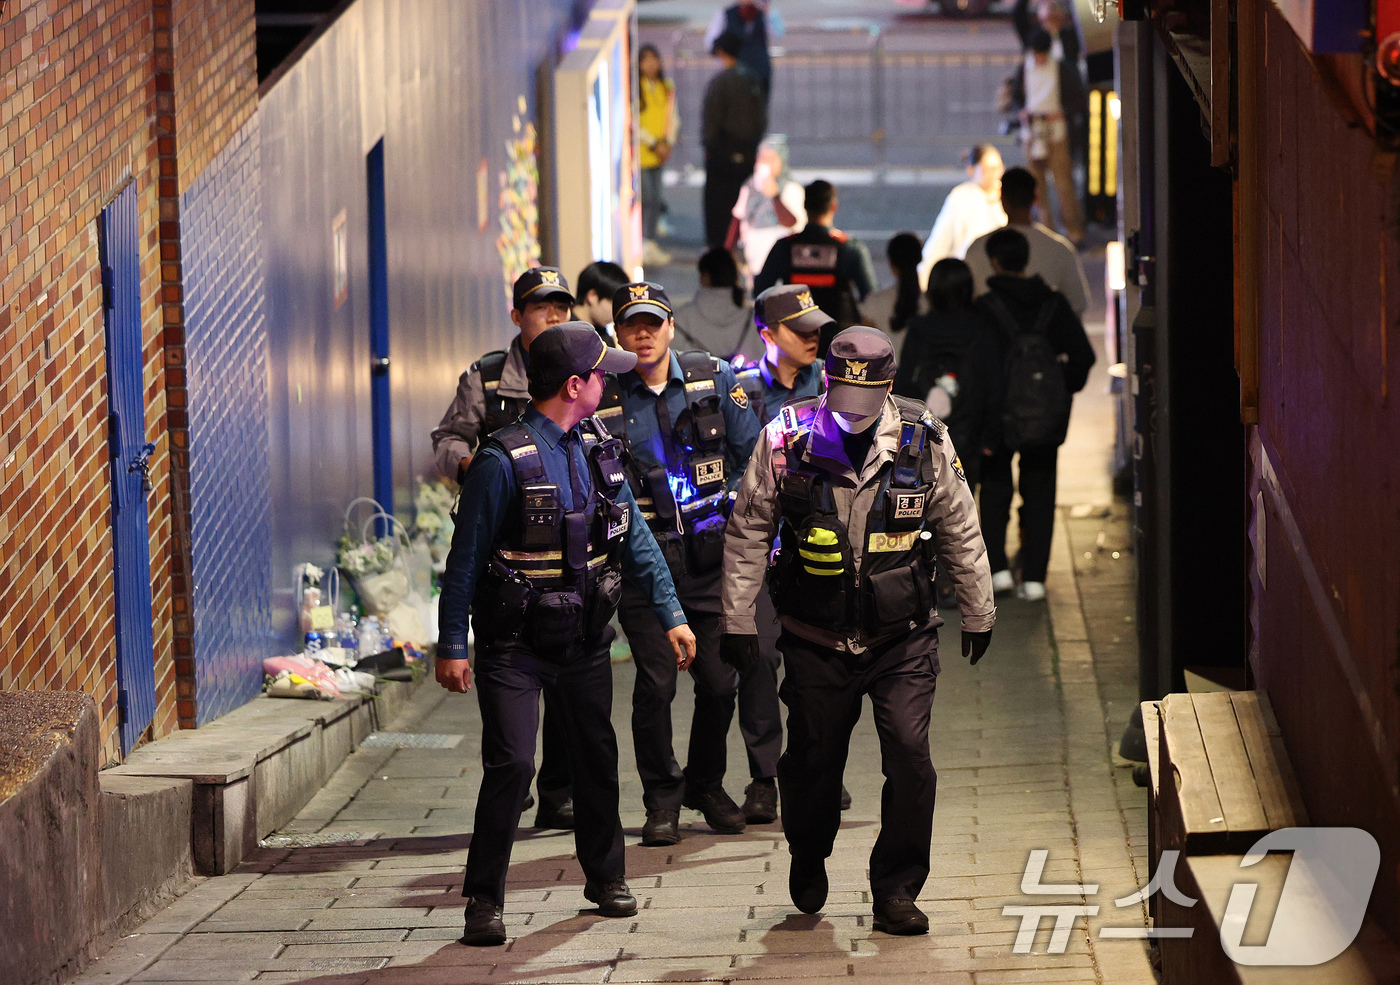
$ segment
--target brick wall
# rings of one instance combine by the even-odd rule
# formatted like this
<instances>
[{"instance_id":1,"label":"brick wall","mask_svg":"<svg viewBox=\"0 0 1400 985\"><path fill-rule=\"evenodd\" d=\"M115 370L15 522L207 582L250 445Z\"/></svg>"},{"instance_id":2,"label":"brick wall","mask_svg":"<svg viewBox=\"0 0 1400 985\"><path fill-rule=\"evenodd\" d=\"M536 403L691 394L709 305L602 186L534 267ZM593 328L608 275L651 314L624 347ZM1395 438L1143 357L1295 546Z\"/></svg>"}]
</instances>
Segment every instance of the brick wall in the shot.
<instances>
[{"instance_id":1,"label":"brick wall","mask_svg":"<svg viewBox=\"0 0 1400 985\"><path fill-rule=\"evenodd\" d=\"M159 222L152 80L152 16L150 3L121 0L11 0L0 15L0 416L0 688L87 690L99 704L105 759L118 754L110 497L107 478L106 379L103 311L95 225L104 204L128 181L136 181L143 233L142 279L147 433L156 444L150 514L157 704L153 732L163 734L175 726L168 557L170 538L168 447L161 428L166 412L158 264Z\"/></svg>"}]
</instances>

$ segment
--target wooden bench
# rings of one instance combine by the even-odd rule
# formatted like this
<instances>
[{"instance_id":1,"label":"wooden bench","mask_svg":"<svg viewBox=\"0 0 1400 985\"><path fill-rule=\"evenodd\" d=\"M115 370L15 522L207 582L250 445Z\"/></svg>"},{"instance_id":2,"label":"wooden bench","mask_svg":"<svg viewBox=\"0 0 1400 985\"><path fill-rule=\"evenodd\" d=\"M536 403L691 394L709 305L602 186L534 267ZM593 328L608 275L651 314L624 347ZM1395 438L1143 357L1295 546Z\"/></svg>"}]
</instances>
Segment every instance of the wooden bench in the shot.
<instances>
[{"instance_id":1,"label":"wooden bench","mask_svg":"<svg viewBox=\"0 0 1400 985\"><path fill-rule=\"evenodd\" d=\"M1149 866L1154 878L1163 850L1181 851L1172 879L1179 891L1199 902L1186 908L1159 893L1149 899L1149 909L1157 928L1194 928L1190 938L1158 938L1164 985L1250 985L1285 981L1292 985L1400 985L1400 951L1368 920L1354 945L1331 962L1312 968L1277 968L1238 966L1226 956L1220 942L1220 929L1231 887L1238 881L1258 882L1259 889L1250 923L1266 927L1286 879L1288 860L1274 854L1247 870L1250 878L1242 881L1241 858L1265 833L1283 828L1308 826L1309 819L1268 698L1256 691L1169 694L1160 702L1143 702L1141 707L1149 757Z\"/></svg>"},{"instance_id":2,"label":"wooden bench","mask_svg":"<svg viewBox=\"0 0 1400 985\"><path fill-rule=\"evenodd\" d=\"M1158 738L1157 792L1160 850L1177 849L1188 855L1243 854L1266 832L1310 823L1282 741L1281 733L1266 696L1253 691L1193 693L1170 694L1160 703Z\"/></svg>"}]
</instances>

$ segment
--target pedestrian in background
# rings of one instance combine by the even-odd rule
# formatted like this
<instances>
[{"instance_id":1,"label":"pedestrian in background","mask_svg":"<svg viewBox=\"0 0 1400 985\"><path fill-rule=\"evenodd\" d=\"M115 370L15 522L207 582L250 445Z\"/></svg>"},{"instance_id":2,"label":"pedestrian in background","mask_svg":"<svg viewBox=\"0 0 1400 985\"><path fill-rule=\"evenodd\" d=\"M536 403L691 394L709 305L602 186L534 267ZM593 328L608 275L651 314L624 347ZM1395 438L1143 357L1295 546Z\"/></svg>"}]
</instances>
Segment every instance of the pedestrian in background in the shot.
<instances>
[{"instance_id":1,"label":"pedestrian in background","mask_svg":"<svg viewBox=\"0 0 1400 985\"><path fill-rule=\"evenodd\" d=\"M581 271L577 280L577 296L573 310L575 319L592 324L600 336L609 345L617 345L612 319L612 308L611 299L615 291L630 280L625 271L617 264L610 261L593 261Z\"/></svg>"},{"instance_id":2,"label":"pedestrian in background","mask_svg":"<svg viewBox=\"0 0 1400 985\"><path fill-rule=\"evenodd\" d=\"M946 198L924 246L922 260L919 269L921 284L926 284L929 271L934 263L946 257L964 258L971 243L984 234L1006 224L1006 216L1000 204L1000 183L1005 166L997 148L990 144L977 144L968 151L965 162L968 179L953 188Z\"/></svg>"},{"instance_id":3,"label":"pedestrian in background","mask_svg":"<svg viewBox=\"0 0 1400 985\"><path fill-rule=\"evenodd\" d=\"M777 241L802 230L808 221L804 203L804 188L790 177L786 138L782 135L768 135L760 144L752 177L743 186L734 207L726 246L732 249L737 245L742 246L749 283L761 271L769 253Z\"/></svg>"},{"instance_id":4,"label":"pedestrian in background","mask_svg":"<svg viewBox=\"0 0 1400 985\"><path fill-rule=\"evenodd\" d=\"M753 325L753 306L748 299L733 254L727 249L721 247L709 250L699 258L698 267L700 286L691 300L677 307L674 316L676 328L689 346L702 349L732 364L736 356L743 356L743 363L754 362L763 355L763 344Z\"/></svg>"},{"instance_id":5,"label":"pedestrian in background","mask_svg":"<svg viewBox=\"0 0 1400 985\"><path fill-rule=\"evenodd\" d=\"M715 41L721 34L729 32L742 40L738 59L762 84L765 100L771 91L771 65L769 41L784 35L785 27L781 14L772 9L768 0L743 0L716 12L708 26L704 39L705 48L712 48Z\"/></svg>"},{"instance_id":6,"label":"pedestrian in background","mask_svg":"<svg viewBox=\"0 0 1400 985\"><path fill-rule=\"evenodd\" d=\"M1087 139L1088 91L1080 65L1083 43L1072 4L1066 6L1055 0L1017 0L1012 9L1013 24L1021 41L1024 53L1031 52L1033 36L1041 29L1050 37L1049 59L1058 76L1058 98L1065 122L1071 161L1081 163L1087 161ZM1037 173L1043 191L1046 187L1044 175ZM1030 103L1030 90L1026 87L1026 102ZM1047 83L1042 79L1040 83L1042 90Z\"/></svg>"},{"instance_id":7,"label":"pedestrian in background","mask_svg":"<svg viewBox=\"0 0 1400 985\"><path fill-rule=\"evenodd\" d=\"M641 45L638 57L639 85L639 105L638 118L640 137L641 198L644 240L643 263L649 265L667 265L672 258L656 243L658 225L667 208L663 191L663 170L679 135L680 120L677 112L674 83L666 77L659 51L653 44ZM610 302L611 293L603 296Z\"/></svg>"},{"instance_id":8,"label":"pedestrian in background","mask_svg":"<svg viewBox=\"0 0 1400 985\"><path fill-rule=\"evenodd\" d=\"M1007 228L1015 229L1027 238L1030 252L1025 274L1040 276L1047 285L1063 294L1076 314L1082 317L1087 308L1089 293L1088 282L1077 250L1069 240L1034 220L1033 209L1038 199L1038 182L1035 176L1026 168L1012 167L1003 174L1001 200L1008 219ZM974 296L981 296L986 290L986 282L993 272L985 248L991 232L974 242L968 251L966 259L974 278Z\"/></svg>"},{"instance_id":9,"label":"pedestrian in background","mask_svg":"<svg viewBox=\"0 0 1400 985\"><path fill-rule=\"evenodd\" d=\"M819 179L806 186L804 200L808 221L802 232L786 237L775 244L754 282L755 296L779 283L804 285L809 288L818 307L833 317L835 328L824 328L818 353L823 355L837 329L858 324L861 319L859 304L878 288L868 248L860 241L852 239L833 225L840 202L835 187L829 182Z\"/></svg>"},{"instance_id":10,"label":"pedestrian in background","mask_svg":"<svg viewBox=\"0 0 1400 985\"><path fill-rule=\"evenodd\" d=\"M1066 74L1078 81L1081 94L1083 88L1076 61L1066 65L1067 54L1062 40L1040 26L1032 26L1024 36L1024 106L1021 111L1020 137L1028 166L1045 188L1047 172L1054 181L1060 224L1067 236L1078 246L1084 239L1084 227L1074 179L1070 137L1071 118L1076 108L1067 105L1064 84ZM1044 8L1050 23L1059 23L1058 5L1048 3Z\"/></svg>"},{"instance_id":11,"label":"pedestrian in background","mask_svg":"<svg viewBox=\"0 0 1400 985\"><path fill-rule=\"evenodd\" d=\"M915 315L928 310L927 297L921 289L918 268L921 261L923 242L914 232L900 232L890 239L886 248L886 257L896 282L892 285L875 291L859 304L864 322L885 332L890 336L895 352L899 354L909 321Z\"/></svg>"},{"instance_id":12,"label":"pedestrian in background","mask_svg":"<svg viewBox=\"0 0 1400 985\"><path fill-rule=\"evenodd\" d=\"M767 102L760 80L737 60L743 43L739 35L726 31L714 40L711 51L723 68L708 83L702 106L702 141L705 152L704 212L706 243L711 247L724 245L729 231L732 211L743 184L752 176L758 147L767 127Z\"/></svg>"},{"instance_id":13,"label":"pedestrian in background","mask_svg":"<svg viewBox=\"0 0 1400 985\"><path fill-rule=\"evenodd\" d=\"M978 305L995 331L997 355L993 364L1003 367L997 413L993 415L989 453L982 465L982 526L996 592L1016 589L1019 597L1032 601L1043 600L1054 521L1058 446L1063 443L1068 426L1073 393L1082 389L1096 357L1081 322L1063 295L1050 288L1040 277L1026 274L1030 244L1018 230L1002 229L988 239L987 252L994 272ZM1017 588L1005 549L1006 531L1013 497L1012 456L1019 456L1021 585Z\"/></svg>"},{"instance_id":14,"label":"pedestrian in background","mask_svg":"<svg viewBox=\"0 0 1400 985\"><path fill-rule=\"evenodd\" d=\"M948 435L961 458L969 487L975 491L979 481L982 455L992 438L987 432L999 387L1000 366L995 362L997 349L991 328L973 305L973 275L965 262L947 257L932 266L926 296L930 310L912 317L905 335L893 393L922 402L948 427Z\"/></svg>"}]
</instances>

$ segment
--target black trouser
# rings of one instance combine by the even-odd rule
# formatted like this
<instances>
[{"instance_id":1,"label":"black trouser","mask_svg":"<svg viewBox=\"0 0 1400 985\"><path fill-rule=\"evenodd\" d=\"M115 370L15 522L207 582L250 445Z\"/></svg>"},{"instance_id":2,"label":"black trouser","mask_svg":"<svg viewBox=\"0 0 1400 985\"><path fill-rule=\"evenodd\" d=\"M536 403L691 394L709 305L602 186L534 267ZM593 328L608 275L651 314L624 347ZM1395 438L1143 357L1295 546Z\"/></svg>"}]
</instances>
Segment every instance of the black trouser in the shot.
<instances>
[{"instance_id":1,"label":"black trouser","mask_svg":"<svg viewBox=\"0 0 1400 985\"><path fill-rule=\"evenodd\" d=\"M1023 502L1018 514L1021 540L1020 563L1022 581L1045 582L1053 532L1056 489L1057 447L1022 450L1019 454L1019 490ZM982 461L981 526L991 568L994 573L1010 567L1005 548L1007 528L1013 496L1012 458L1015 453L1003 446Z\"/></svg>"},{"instance_id":2,"label":"black trouser","mask_svg":"<svg viewBox=\"0 0 1400 985\"><path fill-rule=\"evenodd\" d=\"M754 164L752 157L743 156L736 162L730 155L719 159L707 157L703 202L706 242L709 247L721 247L725 244L732 217L732 211L744 183L752 176Z\"/></svg>"},{"instance_id":3,"label":"black trouser","mask_svg":"<svg viewBox=\"0 0 1400 985\"><path fill-rule=\"evenodd\" d=\"M544 708L540 765L536 781L539 803L542 808L558 809L572 797L570 774L568 764L567 739L559 719L559 713L553 710L550 696L546 689L544 696Z\"/></svg>"},{"instance_id":4,"label":"black trouser","mask_svg":"<svg viewBox=\"0 0 1400 985\"><path fill-rule=\"evenodd\" d=\"M484 773L479 793L462 894L503 905L510 854L523 803L532 778L541 689L548 697L550 714L558 718L574 783L576 852L587 880L602 882L624 879L623 833L619 815L618 748L611 722L612 688L610 648L616 632L609 626L598 640L570 648L561 664L544 659L520 644L484 645L478 649L474 680L482 717L482 758Z\"/></svg>"},{"instance_id":5,"label":"black trouser","mask_svg":"<svg viewBox=\"0 0 1400 985\"><path fill-rule=\"evenodd\" d=\"M928 731L938 669L936 620L905 636L856 656L818 645L784 630L779 640L786 670L780 693L788 709L788 745L778 765L782 821L791 854L798 857L829 858L840 823L841 785L852 731L861 714L862 695L870 695L885 779L881 801L881 828L870 857L871 890L875 900L916 899L928 876L937 775L930 760Z\"/></svg>"},{"instance_id":6,"label":"black trouser","mask_svg":"<svg viewBox=\"0 0 1400 985\"><path fill-rule=\"evenodd\" d=\"M678 594L690 627L697 639L697 655L689 670L695 687L695 704L684 772L679 766L674 751L671 706L675 698L678 674L675 654L648 598L625 582L618 616L631 648L636 671L633 699L632 725L637 767L643 786L643 802L647 810L679 810L687 787L694 793L721 789L727 762L727 732L734 715L738 680L737 672L719 659L720 630L718 572L702 581L700 589L678 578Z\"/></svg>"},{"instance_id":7,"label":"black trouser","mask_svg":"<svg viewBox=\"0 0 1400 985\"><path fill-rule=\"evenodd\" d=\"M780 704L778 692L778 671L781 659L777 644L780 628L772 602L765 586L759 593L756 608L756 620L760 651L760 662L753 672L740 679L737 704L740 730L745 743L750 774L754 779L775 777L781 751L782 733Z\"/></svg>"}]
</instances>

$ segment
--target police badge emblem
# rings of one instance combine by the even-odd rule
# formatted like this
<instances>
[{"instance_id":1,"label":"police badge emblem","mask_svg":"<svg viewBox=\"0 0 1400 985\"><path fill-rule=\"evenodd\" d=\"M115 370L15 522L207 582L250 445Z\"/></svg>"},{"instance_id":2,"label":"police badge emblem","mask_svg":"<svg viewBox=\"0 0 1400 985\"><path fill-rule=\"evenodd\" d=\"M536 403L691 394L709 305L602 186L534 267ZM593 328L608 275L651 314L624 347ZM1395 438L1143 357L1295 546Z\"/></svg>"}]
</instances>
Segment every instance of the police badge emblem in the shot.
<instances>
[{"instance_id":1,"label":"police badge emblem","mask_svg":"<svg viewBox=\"0 0 1400 985\"><path fill-rule=\"evenodd\" d=\"M750 405L749 397L741 384L736 383L734 387L730 390L729 395L734 403L742 409L747 410Z\"/></svg>"}]
</instances>

